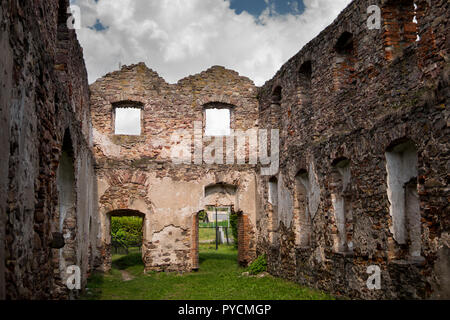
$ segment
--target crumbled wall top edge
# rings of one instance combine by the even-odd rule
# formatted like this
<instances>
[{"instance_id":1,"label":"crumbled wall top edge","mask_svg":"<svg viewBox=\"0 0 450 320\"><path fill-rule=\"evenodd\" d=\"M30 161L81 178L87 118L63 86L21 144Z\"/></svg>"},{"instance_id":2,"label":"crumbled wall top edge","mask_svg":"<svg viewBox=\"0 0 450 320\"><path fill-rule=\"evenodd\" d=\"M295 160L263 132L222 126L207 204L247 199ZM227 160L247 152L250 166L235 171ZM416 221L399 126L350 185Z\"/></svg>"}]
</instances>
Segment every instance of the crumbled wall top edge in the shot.
<instances>
[{"instance_id":1,"label":"crumbled wall top edge","mask_svg":"<svg viewBox=\"0 0 450 320\"><path fill-rule=\"evenodd\" d=\"M293 64L298 64L299 68L304 61L313 60L313 51L325 50L330 47L334 46L334 43L336 42L343 31L355 32L354 28L351 24L347 23L352 12L360 3L367 2L367 0L354 0L346 6L334 20L333 22L326 27L315 37L305 44L302 48L283 64L273 77L265 82L260 88L263 92L269 91L271 95L273 88L279 81L282 77L282 75L286 69ZM370 5L382 5L383 0L370 1ZM328 43L324 40L329 40L331 34L332 38L336 41L333 43Z\"/></svg>"},{"instance_id":2,"label":"crumbled wall top edge","mask_svg":"<svg viewBox=\"0 0 450 320\"><path fill-rule=\"evenodd\" d=\"M144 62L140 62L136 64L126 65L122 66L120 70L118 70L108 73L91 84L90 87L93 88L104 80L108 78L115 78L122 73L136 70L139 68L144 68L142 69L147 75L147 77L152 78L159 82L164 86L173 87L183 86L193 81L206 75L212 74L218 71L229 75L233 78L238 78L243 81L249 82L256 87L253 81L249 78L241 75L237 72L233 70L217 65L212 66L206 70L205 70L193 75L190 75L181 79L175 84L171 84L169 83L155 71L150 68L149 69Z\"/></svg>"},{"instance_id":3,"label":"crumbled wall top edge","mask_svg":"<svg viewBox=\"0 0 450 320\"><path fill-rule=\"evenodd\" d=\"M328 34L332 33L330 30L336 27L339 22L345 19L349 12L355 7L356 3L363 1L365 2L368 0L354 0L340 13L336 19L313 39L306 44L278 70L274 76L270 79L261 87L257 87L251 79L247 77L239 75L239 73L233 70L218 65L212 66L206 70L193 75L188 76L179 80L176 84L170 84L155 71L147 67L143 61L136 64L122 66L121 70L117 70L109 73L98 79L90 85L92 89L105 78L114 78L122 72L131 71L139 67L145 67L149 73L151 73L153 78L157 79L162 84L168 86L181 86L205 74L211 73L215 70L221 69L228 73L233 74L236 78L240 78L253 84L257 88L263 88L275 81L284 68L295 60L307 60L310 55L311 48L315 46ZM376 1L380 4L381 0Z\"/></svg>"}]
</instances>

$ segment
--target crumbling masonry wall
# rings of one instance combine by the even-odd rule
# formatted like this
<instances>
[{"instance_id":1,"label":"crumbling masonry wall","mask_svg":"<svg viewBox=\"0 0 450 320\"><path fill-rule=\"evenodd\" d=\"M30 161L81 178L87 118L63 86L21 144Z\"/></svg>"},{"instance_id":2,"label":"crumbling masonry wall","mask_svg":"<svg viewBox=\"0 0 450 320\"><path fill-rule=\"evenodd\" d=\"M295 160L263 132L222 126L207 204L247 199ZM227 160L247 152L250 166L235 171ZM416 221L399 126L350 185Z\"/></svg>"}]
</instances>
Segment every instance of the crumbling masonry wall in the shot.
<instances>
[{"instance_id":1,"label":"crumbling masonry wall","mask_svg":"<svg viewBox=\"0 0 450 320\"><path fill-rule=\"evenodd\" d=\"M247 165L208 164L204 161L194 163L195 148L193 143L195 122L199 123L200 139L204 134L204 111L208 106L231 109L231 129L243 131L257 127L257 90L252 81L222 67L214 67L204 72L181 80L173 85L167 83L141 62L137 65L125 66L119 71L108 74L91 85L91 99L99 209L101 221L101 243L98 250L102 252L103 261L102 270L110 269L111 254L110 215L140 213L144 218L143 258L146 270L189 271L198 268L198 216L198 212L205 209L207 205L228 205L247 218L245 226L248 234L254 234L256 219L256 176L253 165ZM116 135L114 128L115 107L129 107L141 109L141 135ZM255 257L257 239L253 236L243 238L242 245L245 251L240 257L240 262L246 264ZM184 161L179 164L173 160L172 151L183 143L174 138L179 130L185 130L183 134L188 140ZM200 142L204 154L210 142ZM235 192L231 195L226 193L229 185ZM225 148L225 138L220 138Z\"/></svg>"},{"instance_id":2,"label":"crumbling masonry wall","mask_svg":"<svg viewBox=\"0 0 450 320\"><path fill-rule=\"evenodd\" d=\"M260 90L260 126L280 127L280 171L278 175L278 208L275 226L271 229L273 209L268 200L269 177L258 179L262 210L257 221L258 254L267 252L269 273L339 295L365 299L432 298L449 298L450 279L448 183L449 161L449 54L448 26L450 10L448 1L372 1L358 0L352 2L335 21L286 63ZM388 174L395 178L387 169L386 156L403 143L412 143L417 159L417 174L403 187L419 197L420 215L415 223L420 226L419 253L410 249L419 247L410 240L403 241L395 235L388 194ZM382 9L381 30L368 30L366 23L368 6L375 4ZM368 277L367 268L373 264L381 268L381 290L370 290L366 284ZM335 165L344 159L348 164L345 187ZM346 219L343 223L342 207L336 205L336 195L346 200ZM306 176L308 192L295 186L298 179ZM309 232L311 238L306 242L299 239ZM336 241L347 241L348 247L337 245ZM310 225L306 222L305 215L311 219ZM415 164L413 157L406 164ZM410 230L408 237L414 237L414 232ZM412 22L415 15L418 23Z\"/></svg>"},{"instance_id":3,"label":"crumbling masonry wall","mask_svg":"<svg viewBox=\"0 0 450 320\"><path fill-rule=\"evenodd\" d=\"M81 280L83 287L95 256L89 249L97 233L89 229L89 219L93 230L97 223L95 193L95 185L91 147L89 96L86 71L81 48L78 43L74 30L69 30L66 25L68 0L32 1L8 1L1 1L0 10L0 170L0 299L59 299L74 296L75 292L70 293L65 282L67 275L63 265L78 265L81 270ZM64 140L71 151L74 198L71 219L60 220L61 204L59 200L61 187L57 182L57 173L61 158ZM59 225L67 226L64 230Z\"/></svg>"},{"instance_id":4,"label":"crumbling masonry wall","mask_svg":"<svg viewBox=\"0 0 450 320\"><path fill-rule=\"evenodd\" d=\"M239 214L239 261L246 265L259 254L267 253L269 273L338 295L364 299L409 298L449 298L450 278L448 184L449 161L448 60L449 2L444 0L426 1L354 0L334 22L285 64L276 75L261 88L234 72L218 66L170 85L143 64L127 66L100 79L89 88L82 52L75 35L66 25L69 0L27 1L5 0L0 8L0 299L57 299L73 297L78 292L69 292L65 283L67 265L80 266L82 288L91 269L110 269L110 237L109 222L112 215L139 215L144 217L143 257L146 270L188 271L198 269L198 212L209 205L230 206ZM235 130L280 128L280 172L272 177L260 176L260 166L183 161L174 163L172 150L181 144L173 135L180 128L189 139L195 132L195 121L200 122L200 138L205 126L204 114L207 107L225 108L231 110L231 127ZM141 136L114 135L114 110L118 107L141 108ZM381 30L368 30L366 8L375 4L382 8ZM368 266L378 266L381 270L381 290L370 290L366 284ZM191 159L198 146L193 145L186 151ZM201 148L206 151L210 142L204 141ZM412 163L411 171L401 167Z\"/></svg>"}]
</instances>

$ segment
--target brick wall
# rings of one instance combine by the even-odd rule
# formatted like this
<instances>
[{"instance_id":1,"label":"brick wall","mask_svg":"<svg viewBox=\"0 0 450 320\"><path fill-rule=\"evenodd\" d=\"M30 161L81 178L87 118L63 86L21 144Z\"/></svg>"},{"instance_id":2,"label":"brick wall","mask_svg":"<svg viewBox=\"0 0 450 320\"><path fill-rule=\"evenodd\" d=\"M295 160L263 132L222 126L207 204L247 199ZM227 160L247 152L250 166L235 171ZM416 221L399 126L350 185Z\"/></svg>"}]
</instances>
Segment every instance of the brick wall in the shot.
<instances>
[{"instance_id":1,"label":"brick wall","mask_svg":"<svg viewBox=\"0 0 450 320\"><path fill-rule=\"evenodd\" d=\"M256 258L255 241L254 231L249 219L248 215L242 213L242 212L238 214L238 261L241 266L246 266L250 263Z\"/></svg>"}]
</instances>

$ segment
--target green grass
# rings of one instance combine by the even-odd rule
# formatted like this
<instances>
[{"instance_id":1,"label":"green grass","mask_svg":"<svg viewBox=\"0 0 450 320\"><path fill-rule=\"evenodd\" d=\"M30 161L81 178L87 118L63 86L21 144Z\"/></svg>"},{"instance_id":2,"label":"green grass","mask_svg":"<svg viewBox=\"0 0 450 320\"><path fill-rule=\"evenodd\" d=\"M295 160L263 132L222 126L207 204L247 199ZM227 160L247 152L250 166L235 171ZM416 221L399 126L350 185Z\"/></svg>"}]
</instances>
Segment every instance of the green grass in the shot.
<instances>
[{"instance_id":1,"label":"green grass","mask_svg":"<svg viewBox=\"0 0 450 320\"><path fill-rule=\"evenodd\" d=\"M214 240L215 240L216 234L216 232L215 228L199 228L199 241Z\"/></svg>"},{"instance_id":2,"label":"green grass","mask_svg":"<svg viewBox=\"0 0 450 320\"><path fill-rule=\"evenodd\" d=\"M199 222L199 226L200 228L203 227L215 228L216 224L215 222ZM222 227L229 227L228 225L228 221L219 221L218 223L217 221L217 226Z\"/></svg>"},{"instance_id":3,"label":"green grass","mask_svg":"<svg viewBox=\"0 0 450 320\"><path fill-rule=\"evenodd\" d=\"M214 245L200 245L200 271L182 274L172 273L143 273L144 268L140 254L136 249L132 249L129 255L113 255L113 267L111 271L105 274L97 273L93 274L88 281L88 291L80 298L91 300L127 300L131 299L138 300L249 300L314 300L333 299L332 297L323 293L300 286L292 282L270 276L262 278L240 276L246 270L237 264L237 251L231 246L222 245L216 253ZM126 282L122 280L121 271L122 269L136 278Z\"/></svg>"},{"instance_id":4,"label":"green grass","mask_svg":"<svg viewBox=\"0 0 450 320\"><path fill-rule=\"evenodd\" d=\"M214 228L199 228L199 241L207 241L207 240L211 241L215 241L216 235L216 229ZM233 236L231 231L231 227L228 231L228 237L232 242Z\"/></svg>"}]
</instances>

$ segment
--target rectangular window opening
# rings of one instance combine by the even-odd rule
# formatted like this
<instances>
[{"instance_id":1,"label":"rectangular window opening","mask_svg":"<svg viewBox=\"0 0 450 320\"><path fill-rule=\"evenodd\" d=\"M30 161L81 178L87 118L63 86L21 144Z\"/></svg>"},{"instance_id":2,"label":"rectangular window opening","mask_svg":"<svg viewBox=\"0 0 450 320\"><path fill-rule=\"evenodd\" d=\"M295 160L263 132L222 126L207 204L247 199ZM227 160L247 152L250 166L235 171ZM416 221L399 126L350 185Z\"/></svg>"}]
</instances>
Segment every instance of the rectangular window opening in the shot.
<instances>
[{"instance_id":1,"label":"rectangular window opening","mask_svg":"<svg viewBox=\"0 0 450 320\"><path fill-rule=\"evenodd\" d=\"M213 108L205 110L206 115L205 136L230 136L231 132L231 115L229 109L220 109Z\"/></svg>"},{"instance_id":2,"label":"rectangular window opening","mask_svg":"<svg viewBox=\"0 0 450 320\"><path fill-rule=\"evenodd\" d=\"M141 135L141 108L136 108L116 107L115 110L115 135L133 135L137 136Z\"/></svg>"}]
</instances>

